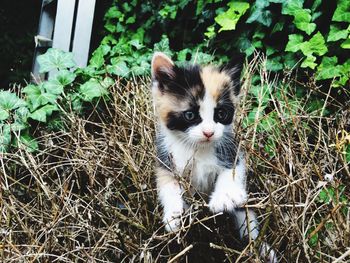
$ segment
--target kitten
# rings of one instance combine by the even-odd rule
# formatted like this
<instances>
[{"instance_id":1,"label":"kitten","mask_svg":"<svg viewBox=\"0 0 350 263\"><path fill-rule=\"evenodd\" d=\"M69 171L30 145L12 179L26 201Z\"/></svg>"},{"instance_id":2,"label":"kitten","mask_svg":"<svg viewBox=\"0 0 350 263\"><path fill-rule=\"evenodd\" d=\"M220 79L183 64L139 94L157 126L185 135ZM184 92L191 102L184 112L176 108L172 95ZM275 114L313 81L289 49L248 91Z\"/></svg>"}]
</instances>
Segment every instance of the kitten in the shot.
<instances>
[{"instance_id":1,"label":"kitten","mask_svg":"<svg viewBox=\"0 0 350 263\"><path fill-rule=\"evenodd\" d=\"M183 198L184 190L180 182L180 178L188 180L194 193L198 192L209 197L208 207L213 213L228 212L235 216L237 225L240 226L240 235L243 239L249 235L254 240L258 235L256 217L252 211L247 212L237 208L241 206L247 201L246 182L246 170L244 157L242 153L238 151L232 128L232 124L240 90L240 76L244 60L236 61L236 65L220 68L209 66L201 67L197 65L193 65L186 67L178 67L164 53L156 52L152 58L153 101L158 123L156 141L157 145L158 165L156 169L158 195L164 210L163 221L167 231L175 231L179 229L181 221L181 216L187 205ZM260 252L264 255L269 254L270 262L276 262L275 252L265 243ZM247 215L249 219L249 227L246 222ZM190 174L187 179L186 174Z\"/></svg>"}]
</instances>

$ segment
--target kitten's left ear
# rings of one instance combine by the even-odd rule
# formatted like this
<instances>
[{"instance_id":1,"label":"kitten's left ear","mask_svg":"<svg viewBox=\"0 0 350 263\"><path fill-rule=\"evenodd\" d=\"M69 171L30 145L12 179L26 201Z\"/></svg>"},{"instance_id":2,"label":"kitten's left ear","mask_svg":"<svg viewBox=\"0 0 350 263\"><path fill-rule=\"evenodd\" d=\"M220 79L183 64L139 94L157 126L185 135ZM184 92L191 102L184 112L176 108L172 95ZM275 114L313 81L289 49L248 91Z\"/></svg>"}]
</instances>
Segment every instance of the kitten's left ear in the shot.
<instances>
[{"instance_id":1,"label":"kitten's left ear","mask_svg":"<svg viewBox=\"0 0 350 263\"><path fill-rule=\"evenodd\" d=\"M225 65L221 68L221 70L226 72L231 78L234 88L235 95L238 95L240 91L240 79L243 68L243 67L245 60L245 55L241 53L237 53L237 54L232 55L230 61Z\"/></svg>"},{"instance_id":2,"label":"kitten's left ear","mask_svg":"<svg viewBox=\"0 0 350 263\"><path fill-rule=\"evenodd\" d=\"M174 62L167 56L164 53L160 52L155 52L152 59L151 68L152 78L156 80L160 83L165 82L175 77L174 64Z\"/></svg>"}]
</instances>

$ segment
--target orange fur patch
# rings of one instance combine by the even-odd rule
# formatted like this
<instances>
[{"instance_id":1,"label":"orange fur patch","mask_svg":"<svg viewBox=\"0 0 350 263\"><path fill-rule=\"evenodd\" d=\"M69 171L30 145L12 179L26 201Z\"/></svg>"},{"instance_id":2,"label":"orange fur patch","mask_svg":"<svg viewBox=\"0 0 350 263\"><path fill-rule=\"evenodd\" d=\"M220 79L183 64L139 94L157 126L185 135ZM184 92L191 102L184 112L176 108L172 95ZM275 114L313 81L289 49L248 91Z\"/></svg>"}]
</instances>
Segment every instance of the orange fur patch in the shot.
<instances>
[{"instance_id":1,"label":"orange fur patch","mask_svg":"<svg viewBox=\"0 0 350 263\"><path fill-rule=\"evenodd\" d=\"M163 93L162 93L158 90L156 90L156 91L153 96L154 96L154 100L156 112L159 117L161 121L166 122L167 120L168 114L171 112L175 112L184 111L188 109L189 107L189 101L187 100L181 100L177 98L174 96Z\"/></svg>"},{"instance_id":2,"label":"orange fur patch","mask_svg":"<svg viewBox=\"0 0 350 263\"><path fill-rule=\"evenodd\" d=\"M211 94L215 101L217 101L221 93L222 89L224 86L229 84L231 80L229 75L228 75L224 72L220 72L215 68L211 66L207 66L202 69L201 76L203 84L207 91Z\"/></svg>"},{"instance_id":3,"label":"orange fur patch","mask_svg":"<svg viewBox=\"0 0 350 263\"><path fill-rule=\"evenodd\" d=\"M178 185L178 181L175 178L173 174L169 171L163 168L159 167L157 167L156 170L156 180L158 189L163 188L161 187L170 183L172 183Z\"/></svg>"}]
</instances>

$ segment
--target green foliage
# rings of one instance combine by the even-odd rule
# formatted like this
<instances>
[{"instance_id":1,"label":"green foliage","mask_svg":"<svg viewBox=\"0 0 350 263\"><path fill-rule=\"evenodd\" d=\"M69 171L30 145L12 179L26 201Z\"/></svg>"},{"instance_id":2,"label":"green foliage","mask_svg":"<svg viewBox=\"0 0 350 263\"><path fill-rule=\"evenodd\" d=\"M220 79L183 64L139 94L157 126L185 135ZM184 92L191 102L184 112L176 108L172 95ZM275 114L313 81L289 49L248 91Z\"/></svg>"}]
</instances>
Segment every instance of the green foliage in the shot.
<instances>
[{"instance_id":1,"label":"green foliage","mask_svg":"<svg viewBox=\"0 0 350 263\"><path fill-rule=\"evenodd\" d=\"M145 2L136 0L125 2L115 0L104 16L106 34L100 45L93 53L88 66L82 69L75 69L73 54L50 48L47 53L39 58L40 70L43 74L54 70L54 75L50 74L49 80L39 84L31 84L22 89L23 99L10 92L1 92L0 97L0 122L4 134L21 131L21 134L30 134L28 122L34 121L50 125L51 120L56 119L67 106L78 112L83 111L85 104L108 98L108 88L113 82L111 78L130 78L149 74L151 58L154 51L161 51L169 55L179 64L191 62L202 63L224 63L229 60L230 52L245 52L248 58L252 56L255 50L265 52L267 57L266 70L277 72L295 67L299 62L302 69L315 73L317 81L330 80L333 87L347 86L349 82L350 61L345 52L350 46L349 1L340 0L332 4L332 8L324 8L325 0L310 1L298 0L285 1L279 0L238 0L222 1L214 0L198 1L178 0L154 2ZM266 151L272 156L278 134L275 126L277 115L269 111L272 95L282 100L281 90L271 88L256 81L251 90L257 101L245 121L245 125L252 125L257 119L262 120L258 123L257 131L262 132L274 131L274 135L267 144ZM292 114L294 103L292 99L285 108L285 115ZM325 19L330 20L325 27ZM5 150L6 139L2 144ZM315 102L316 108L321 106Z\"/></svg>"},{"instance_id":2,"label":"green foliage","mask_svg":"<svg viewBox=\"0 0 350 263\"><path fill-rule=\"evenodd\" d=\"M349 200L346 194L346 189L345 185L336 183L335 185L334 182L331 186L327 184L323 188L319 193L316 202L321 205L325 205L333 204L334 207L340 205L340 211L342 215L346 218L348 215ZM308 243L310 247L316 247L320 242L324 242L327 238L328 232L334 232L335 228L332 219L325 221L324 222L325 218L321 218L316 215L315 221L318 226L322 226L320 229L319 227L317 232L315 226L310 227L305 235L308 237Z\"/></svg>"},{"instance_id":3,"label":"green foliage","mask_svg":"<svg viewBox=\"0 0 350 263\"><path fill-rule=\"evenodd\" d=\"M90 79L90 80L80 86L79 91L81 95L83 100L86 101L90 102L95 98L101 97L108 94L107 86L102 84L98 80L94 79Z\"/></svg>"},{"instance_id":4,"label":"green foliage","mask_svg":"<svg viewBox=\"0 0 350 263\"><path fill-rule=\"evenodd\" d=\"M6 152L12 147L24 147L28 152L33 152L39 149L38 143L32 133L33 121L39 125L44 123L46 127L53 127L62 126L59 120L66 108L72 108L79 113L82 109L84 102L93 102L103 96L108 96L108 87L114 84L111 78L96 74L96 78L92 78L83 71L78 70L73 71L75 64L72 53L68 53L55 49L50 49L43 55L39 56L40 72L45 73L52 72L48 80L38 84L29 84L21 90L23 98L18 97L16 94L9 91L0 91L0 152Z\"/></svg>"},{"instance_id":5,"label":"green foliage","mask_svg":"<svg viewBox=\"0 0 350 263\"><path fill-rule=\"evenodd\" d=\"M350 42L349 33L350 27L348 18L350 7L349 1L340 0L329 5L325 0L308 1L302 0L283 1L279 0L238 0L222 1L212 0L190 1L178 0L154 2L144 2L136 0L126 3L115 0L105 16L105 27L107 34L100 46L93 54L87 71L93 77L94 73L105 73L127 78L149 74L151 54L156 50L161 50L170 55L181 64L186 61L204 63L215 61L220 62L227 62L230 54L238 51L246 53L248 57L252 56L255 50L262 51L267 55L267 70L275 72L295 68L299 61L301 67L308 71L315 72L318 81L331 80L333 87L346 86L349 82L348 63L345 51L350 48ZM330 65L335 61L336 70L330 70ZM332 61L326 60L332 57Z\"/></svg>"},{"instance_id":6,"label":"green foliage","mask_svg":"<svg viewBox=\"0 0 350 263\"><path fill-rule=\"evenodd\" d=\"M317 32L309 41L303 41L303 36L301 35L295 34L289 35L289 40L287 45L285 49L285 51L296 52L300 50L306 58L305 59L301 65L301 67L307 68L308 67L313 69L318 65L315 63L316 59L315 55L319 55L320 56L324 55L327 51L327 47L326 47L324 38L323 37L320 33L321 32Z\"/></svg>"},{"instance_id":7,"label":"green foliage","mask_svg":"<svg viewBox=\"0 0 350 263\"><path fill-rule=\"evenodd\" d=\"M223 13L222 13L215 17L215 21L220 27L219 32L226 30L234 30L236 29L236 25L239 20L244 13L246 12L249 7L249 3L243 2L229 2L228 4L229 8L228 10Z\"/></svg>"},{"instance_id":8,"label":"green foliage","mask_svg":"<svg viewBox=\"0 0 350 263\"><path fill-rule=\"evenodd\" d=\"M38 61L40 65L40 73L45 73L56 69L60 70L73 67L75 66L75 62L73 60L73 54L71 53L67 53L61 50L57 49L49 49L45 55L46 56L39 56Z\"/></svg>"},{"instance_id":9,"label":"green foliage","mask_svg":"<svg viewBox=\"0 0 350 263\"><path fill-rule=\"evenodd\" d=\"M0 91L0 121L3 121L9 118L11 111L12 111L20 107L26 106L26 103L15 94L8 91Z\"/></svg>"}]
</instances>

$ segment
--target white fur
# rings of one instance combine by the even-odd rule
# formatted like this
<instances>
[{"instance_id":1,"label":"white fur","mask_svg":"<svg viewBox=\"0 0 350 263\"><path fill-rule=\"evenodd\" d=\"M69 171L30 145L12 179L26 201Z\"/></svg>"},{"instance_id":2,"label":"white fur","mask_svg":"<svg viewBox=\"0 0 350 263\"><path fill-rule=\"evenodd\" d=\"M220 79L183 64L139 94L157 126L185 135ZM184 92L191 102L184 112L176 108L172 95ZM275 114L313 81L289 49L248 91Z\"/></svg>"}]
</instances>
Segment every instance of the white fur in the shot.
<instances>
[{"instance_id":1,"label":"white fur","mask_svg":"<svg viewBox=\"0 0 350 263\"><path fill-rule=\"evenodd\" d=\"M249 237L250 239L255 240L258 236L259 233L258 224L255 213L251 210L245 210L239 209L241 210L236 209L234 213L236 221L236 224L239 229L239 232L241 239Z\"/></svg>"},{"instance_id":2,"label":"white fur","mask_svg":"<svg viewBox=\"0 0 350 263\"><path fill-rule=\"evenodd\" d=\"M183 213L185 204L182 198L182 191L178 183L172 181L167 184L162 186L158 191L159 197L163 206L164 210L163 222L165 223L166 229L169 233L171 231L175 231L180 227L181 219L181 214Z\"/></svg>"},{"instance_id":3,"label":"white fur","mask_svg":"<svg viewBox=\"0 0 350 263\"><path fill-rule=\"evenodd\" d=\"M170 131L164 127L162 132L166 135L165 144L166 149L170 152L176 171L174 171L177 175L181 176L184 171L186 167L192 168L191 181L192 185L196 190L201 192L208 193L213 190L212 186L216 178L216 175L222 172L223 168L219 164L217 159L215 156L214 147L214 143L208 143L202 147L192 147L181 138L182 134Z\"/></svg>"},{"instance_id":4,"label":"white fur","mask_svg":"<svg viewBox=\"0 0 350 263\"><path fill-rule=\"evenodd\" d=\"M216 213L224 211L232 211L236 207L242 206L246 202L247 198L247 194L245 188L245 165L243 159L241 159L235 170L235 175L232 169L226 169L221 173L218 176L215 187L210 199L209 206L212 212Z\"/></svg>"},{"instance_id":5,"label":"white fur","mask_svg":"<svg viewBox=\"0 0 350 263\"><path fill-rule=\"evenodd\" d=\"M276 252L272 249L268 243L264 242L262 242L259 252L261 257L267 259L268 263L278 263L278 260Z\"/></svg>"},{"instance_id":6,"label":"white fur","mask_svg":"<svg viewBox=\"0 0 350 263\"><path fill-rule=\"evenodd\" d=\"M236 221L236 225L238 226L239 230L240 236L242 239L247 238L254 240L258 237L259 233L259 231L258 222L255 214L252 210L248 209L249 210L236 209L234 213ZM265 242L262 242L260 246L259 252L261 257L268 260L267 262L272 263L277 263L278 261L276 252Z\"/></svg>"},{"instance_id":7,"label":"white fur","mask_svg":"<svg viewBox=\"0 0 350 263\"><path fill-rule=\"evenodd\" d=\"M216 158L215 147L216 143L225 143L222 137L229 127L214 121L214 111L216 103L210 93L206 92L203 99L199 104L199 112L202 122L197 125L190 128L185 133L180 131L173 131L168 129L164 123L159 122L159 131L164 138L160 147L164 147L165 152L171 156L172 167L168 167L168 169L173 169L174 176L182 176L186 168L190 168L191 174L191 183L193 188L197 191L210 194L209 207L211 211L215 213L225 211L229 211L235 215L242 239L248 235L254 240L258 235L258 225L255 214L249 210L248 215L248 221L246 213L242 210L234 209L245 204L247 199L246 186L246 171L244 157L240 155L236 166L232 169L228 169ZM185 209L186 205L182 197L183 191L175 178L174 180L161 185L158 190L161 203L164 208L164 213L163 220L167 231L177 231L181 225L181 215ZM153 89L153 98L159 97L158 83L155 77L157 69L167 73L170 75L174 73L171 68L173 61L161 53L156 53L153 58L152 63ZM276 254L267 243L262 243L260 250L261 255L268 258L270 263L276 263L277 259ZM213 133L213 137L207 138L204 133ZM234 104L238 100L237 96L234 96ZM179 104L179 111L185 110Z\"/></svg>"},{"instance_id":8,"label":"white fur","mask_svg":"<svg viewBox=\"0 0 350 263\"><path fill-rule=\"evenodd\" d=\"M202 119L201 123L189 129L188 134L189 139L197 143L202 143L208 139L203 132L213 132L214 134L210 139L211 142L219 141L223 134L225 127L224 125L218 122L216 124L214 121L214 111L216 104L213 98L207 92L204 97L200 104L200 108L199 112Z\"/></svg>"}]
</instances>

